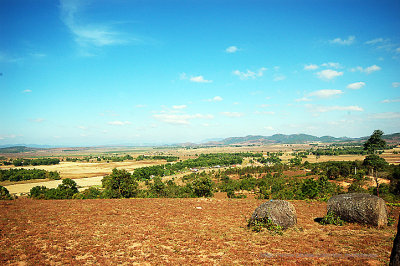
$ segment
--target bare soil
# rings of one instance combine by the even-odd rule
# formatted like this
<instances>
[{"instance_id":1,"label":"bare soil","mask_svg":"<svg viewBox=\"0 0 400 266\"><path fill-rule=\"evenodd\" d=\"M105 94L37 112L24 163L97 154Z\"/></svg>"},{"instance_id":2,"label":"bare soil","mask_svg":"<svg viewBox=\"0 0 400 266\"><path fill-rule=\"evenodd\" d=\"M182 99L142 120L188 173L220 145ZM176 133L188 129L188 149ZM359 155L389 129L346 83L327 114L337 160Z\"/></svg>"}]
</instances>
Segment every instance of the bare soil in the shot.
<instances>
[{"instance_id":1,"label":"bare soil","mask_svg":"<svg viewBox=\"0 0 400 266\"><path fill-rule=\"evenodd\" d=\"M246 228L247 220L253 212L263 201L252 199L139 199L103 200L35 200L22 198L12 201L0 201L0 265L60 265L71 264L75 265L146 264L150 265L169 264L200 264L247 265L251 264L286 265L384 265L388 263L396 227L375 228L356 224L347 224L341 227L331 225L323 226L313 221L326 214L326 203L320 202L292 201L297 211L298 223L296 227L285 231L283 235L273 235L265 231L257 233ZM399 208L395 208L393 214L398 218Z\"/></svg>"}]
</instances>

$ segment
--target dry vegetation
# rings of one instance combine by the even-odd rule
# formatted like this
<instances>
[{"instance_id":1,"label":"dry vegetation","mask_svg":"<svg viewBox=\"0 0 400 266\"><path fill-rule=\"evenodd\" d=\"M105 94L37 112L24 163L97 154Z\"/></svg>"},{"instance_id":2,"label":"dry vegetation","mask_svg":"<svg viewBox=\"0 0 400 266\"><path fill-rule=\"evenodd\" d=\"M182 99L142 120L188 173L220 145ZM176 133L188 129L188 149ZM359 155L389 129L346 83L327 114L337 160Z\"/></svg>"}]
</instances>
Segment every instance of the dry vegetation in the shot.
<instances>
[{"instance_id":1,"label":"dry vegetation","mask_svg":"<svg viewBox=\"0 0 400 266\"><path fill-rule=\"evenodd\" d=\"M298 215L298 224L294 229L290 229L282 235L271 235L267 232L256 233L246 228L246 220L262 201L250 199L233 200L207 199L133 199L111 200L41 200L20 199L12 201L1 201L0 228L0 264L56 265L75 264L213 264L264 264L287 265L310 264L352 265L383 265L388 263L396 226L386 227L380 229L354 224L349 224L341 227L320 225L313 220L326 214L326 204L319 202L293 201ZM394 214L398 217L399 210L395 209Z\"/></svg>"}]
</instances>

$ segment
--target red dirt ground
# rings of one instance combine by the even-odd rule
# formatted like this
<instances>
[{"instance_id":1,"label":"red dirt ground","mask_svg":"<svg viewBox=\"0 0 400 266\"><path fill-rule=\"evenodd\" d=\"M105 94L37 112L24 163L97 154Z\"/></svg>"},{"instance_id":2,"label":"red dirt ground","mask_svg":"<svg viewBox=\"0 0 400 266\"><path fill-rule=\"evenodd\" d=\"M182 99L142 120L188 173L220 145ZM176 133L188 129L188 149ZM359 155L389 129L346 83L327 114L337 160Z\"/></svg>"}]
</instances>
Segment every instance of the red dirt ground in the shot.
<instances>
[{"instance_id":1,"label":"red dirt ground","mask_svg":"<svg viewBox=\"0 0 400 266\"><path fill-rule=\"evenodd\" d=\"M317 217L322 217L326 212L326 203L320 202L292 201L297 211L298 223L296 227L285 231L283 235L272 235L266 231L256 233L246 228L246 221L255 209L264 200L243 199L139 199L101 200L34 200L21 198L13 201L0 201L0 265L65 265L98 264L102 265L119 264L221 264L225 265L240 264L296 265L301 264L318 265L322 264L341 265L383 265L388 263L396 227L392 226L380 229L351 223L341 227L331 225L322 226L312 220ZM394 211L395 218L400 213L397 207Z\"/></svg>"}]
</instances>

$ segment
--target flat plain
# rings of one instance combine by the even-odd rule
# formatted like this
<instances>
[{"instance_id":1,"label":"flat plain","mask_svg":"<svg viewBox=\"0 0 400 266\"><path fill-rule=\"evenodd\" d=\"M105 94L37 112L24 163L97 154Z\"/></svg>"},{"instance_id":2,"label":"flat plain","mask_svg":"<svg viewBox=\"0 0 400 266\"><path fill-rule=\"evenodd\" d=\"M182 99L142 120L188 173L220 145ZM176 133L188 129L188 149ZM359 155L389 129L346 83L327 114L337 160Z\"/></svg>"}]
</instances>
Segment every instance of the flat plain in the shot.
<instances>
[{"instance_id":1,"label":"flat plain","mask_svg":"<svg viewBox=\"0 0 400 266\"><path fill-rule=\"evenodd\" d=\"M63 265L68 264L91 265L95 264L106 265L123 264L121 265L199 264L247 265L251 264L286 265L384 265L388 263L396 229L395 225L381 228L377 228L356 224L347 224L343 226L323 225L316 223L314 219L326 215L326 202L291 201L297 210L297 227L285 231L282 236L264 231L257 233L247 228L247 220L255 209L264 200L246 199L121 199L97 200L34 200L21 198L13 201L0 201L0 264L27 265ZM398 218L399 208L389 207L393 215Z\"/></svg>"}]
</instances>

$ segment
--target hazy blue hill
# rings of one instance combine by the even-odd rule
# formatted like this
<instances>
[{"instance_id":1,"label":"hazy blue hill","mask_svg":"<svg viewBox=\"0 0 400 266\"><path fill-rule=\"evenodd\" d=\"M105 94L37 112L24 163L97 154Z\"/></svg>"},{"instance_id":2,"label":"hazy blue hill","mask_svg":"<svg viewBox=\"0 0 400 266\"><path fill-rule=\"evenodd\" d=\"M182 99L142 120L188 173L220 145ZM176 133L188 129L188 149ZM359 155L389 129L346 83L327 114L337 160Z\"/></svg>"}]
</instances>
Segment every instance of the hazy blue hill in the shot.
<instances>
[{"instance_id":1,"label":"hazy blue hill","mask_svg":"<svg viewBox=\"0 0 400 266\"><path fill-rule=\"evenodd\" d=\"M0 153L16 153L27 152L39 150L36 148L32 148L24 146L11 146L13 147L8 147L0 148Z\"/></svg>"}]
</instances>

